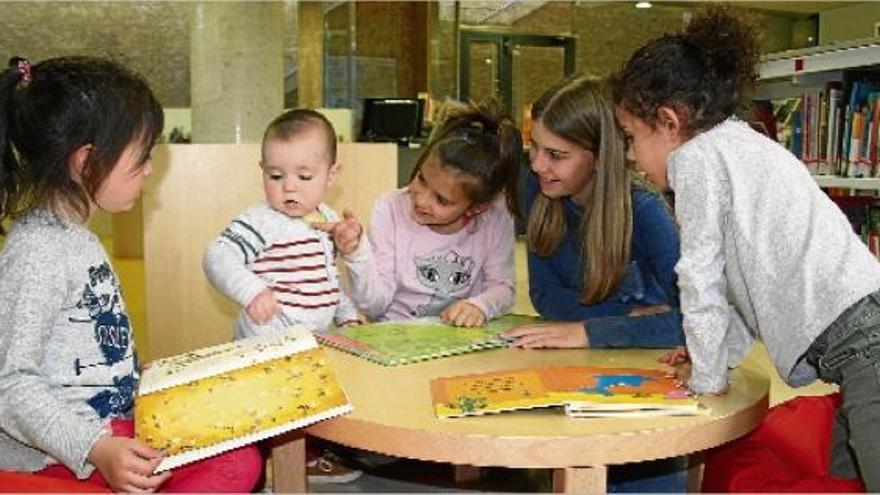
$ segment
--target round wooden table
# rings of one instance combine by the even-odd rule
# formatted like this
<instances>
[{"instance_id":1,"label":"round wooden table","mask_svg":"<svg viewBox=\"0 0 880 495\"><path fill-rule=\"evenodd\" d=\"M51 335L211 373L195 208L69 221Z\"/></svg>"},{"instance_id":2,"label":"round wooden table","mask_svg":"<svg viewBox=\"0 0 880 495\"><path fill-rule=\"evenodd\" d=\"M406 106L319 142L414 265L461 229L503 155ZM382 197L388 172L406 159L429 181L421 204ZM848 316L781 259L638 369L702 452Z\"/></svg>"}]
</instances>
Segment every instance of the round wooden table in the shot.
<instances>
[{"instance_id":1,"label":"round wooden table","mask_svg":"<svg viewBox=\"0 0 880 495\"><path fill-rule=\"evenodd\" d=\"M685 417L637 418L568 418L560 408L508 412L492 415L440 420L433 413L429 384L431 378L506 369L568 365L634 367L659 367L658 359L666 350L539 350L499 349L393 367L377 365L341 351L326 349L328 359L332 364L354 407L351 414L318 423L307 428L308 434L357 448L394 456L460 465L554 469L554 492L605 492L608 465L694 454L740 437L758 425L768 409L769 378L760 369L747 363L732 372L730 392L723 396L701 398L701 402L712 410L712 415ZM304 466L304 442L301 433L282 437L273 449L275 489L279 491L305 491L305 471L291 466Z\"/></svg>"}]
</instances>

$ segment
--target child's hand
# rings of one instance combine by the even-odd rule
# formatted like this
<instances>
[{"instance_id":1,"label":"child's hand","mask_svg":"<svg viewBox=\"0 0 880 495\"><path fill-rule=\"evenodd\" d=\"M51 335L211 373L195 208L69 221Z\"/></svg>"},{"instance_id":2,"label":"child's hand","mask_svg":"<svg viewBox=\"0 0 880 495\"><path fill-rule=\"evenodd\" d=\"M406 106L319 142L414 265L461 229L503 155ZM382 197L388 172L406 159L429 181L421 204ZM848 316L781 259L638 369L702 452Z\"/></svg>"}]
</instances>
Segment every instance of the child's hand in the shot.
<instances>
[{"instance_id":1,"label":"child's hand","mask_svg":"<svg viewBox=\"0 0 880 495\"><path fill-rule=\"evenodd\" d=\"M333 239L337 249L341 254L346 255L354 251L358 245L363 231L363 227L355 215L349 210L343 211L343 220L336 222L314 222L311 224L313 228L329 233Z\"/></svg>"},{"instance_id":2,"label":"child's hand","mask_svg":"<svg viewBox=\"0 0 880 495\"><path fill-rule=\"evenodd\" d=\"M671 309L667 304L659 304L661 305L645 306L639 306L635 308L630 311L629 316L633 317L649 315L660 314L667 312Z\"/></svg>"},{"instance_id":3,"label":"child's hand","mask_svg":"<svg viewBox=\"0 0 880 495\"><path fill-rule=\"evenodd\" d=\"M686 346L677 346L676 348L664 355L659 358L658 361L666 364L671 366L675 366L679 364L689 362L689 357Z\"/></svg>"},{"instance_id":4,"label":"child's hand","mask_svg":"<svg viewBox=\"0 0 880 495\"><path fill-rule=\"evenodd\" d=\"M511 341L510 346L525 348L579 348L588 347L588 339L583 324L578 322L569 322L565 323L555 323L520 326L506 331L501 334L502 338Z\"/></svg>"},{"instance_id":5,"label":"child's hand","mask_svg":"<svg viewBox=\"0 0 880 495\"><path fill-rule=\"evenodd\" d=\"M281 310L278 304L273 291L267 288L262 291L250 302L246 308L247 315L256 323L262 325L267 323Z\"/></svg>"},{"instance_id":6,"label":"child's hand","mask_svg":"<svg viewBox=\"0 0 880 495\"><path fill-rule=\"evenodd\" d=\"M459 300L449 306L441 312L440 317L443 321L458 327L468 327L481 326L485 324L486 318L482 311L476 306L464 300Z\"/></svg>"},{"instance_id":7,"label":"child's hand","mask_svg":"<svg viewBox=\"0 0 880 495\"><path fill-rule=\"evenodd\" d=\"M167 471L160 474L152 474L163 458L163 453L146 445L135 439L124 437L103 436L93 445L88 455L89 461L96 466L107 483L115 492L124 492L128 493L154 491L171 476L171 472Z\"/></svg>"}]
</instances>

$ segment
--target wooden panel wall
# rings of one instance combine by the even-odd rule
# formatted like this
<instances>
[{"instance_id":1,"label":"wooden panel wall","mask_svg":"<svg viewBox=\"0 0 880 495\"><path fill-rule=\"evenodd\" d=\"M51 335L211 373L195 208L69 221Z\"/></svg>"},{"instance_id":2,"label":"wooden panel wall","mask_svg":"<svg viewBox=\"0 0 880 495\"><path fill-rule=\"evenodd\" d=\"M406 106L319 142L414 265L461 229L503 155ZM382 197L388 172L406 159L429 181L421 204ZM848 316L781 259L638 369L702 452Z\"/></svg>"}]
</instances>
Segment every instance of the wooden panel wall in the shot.
<instances>
[{"instance_id":1,"label":"wooden panel wall","mask_svg":"<svg viewBox=\"0 0 880 495\"><path fill-rule=\"evenodd\" d=\"M155 359L230 340L238 307L211 287L203 273L201 263L204 248L238 212L247 206L264 199L259 167L259 144L189 144L157 146L154 152L154 170L143 196L144 256L149 352L145 359ZM340 178L330 191L326 202L339 212L348 207L367 224L374 201L381 193L395 189L397 181L397 165L396 146L392 144L348 143L340 145L339 156L342 169Z\"/></svg>"}]
</instances>

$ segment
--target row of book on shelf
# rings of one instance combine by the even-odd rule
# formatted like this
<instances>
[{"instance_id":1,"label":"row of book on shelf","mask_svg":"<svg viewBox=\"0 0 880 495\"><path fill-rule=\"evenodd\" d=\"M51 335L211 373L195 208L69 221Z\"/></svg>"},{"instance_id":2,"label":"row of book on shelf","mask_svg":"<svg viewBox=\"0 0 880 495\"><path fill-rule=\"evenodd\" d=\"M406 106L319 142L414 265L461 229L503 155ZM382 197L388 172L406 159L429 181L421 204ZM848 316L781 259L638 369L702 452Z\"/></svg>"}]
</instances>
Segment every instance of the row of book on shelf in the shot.
<instances>
[{"instance_id":1,"label":"row of book on shelf","mask_svg":"<svg viewBox=\"0 0 880 495\"><path fill-rule=\"evenodd\" d=\"M871 252L876 258L880 259L880 206L876 205L872 205L865 208L864 217L855 219L855 226L863 241L868 247ZM854 218L851 216L851 220Z\"/></svg>"},{"instance_id":2,"label":"row of book on shelf","mask_svg":"<svg viewBox=\"0 0 880 495\"><path fill-rule=\"evenodd\" d=\"M880 177L878 165L878 132L880 128L880 84L868 81L854 81L846 92L842 82L834 81L826 84L824 88L806 90L798 97L773 102L772 107L777 125L777 139L802 161L813 175L837 175L847 177ZM767 102L757 102L759 108Z\"/></svg>"}]
</instances>

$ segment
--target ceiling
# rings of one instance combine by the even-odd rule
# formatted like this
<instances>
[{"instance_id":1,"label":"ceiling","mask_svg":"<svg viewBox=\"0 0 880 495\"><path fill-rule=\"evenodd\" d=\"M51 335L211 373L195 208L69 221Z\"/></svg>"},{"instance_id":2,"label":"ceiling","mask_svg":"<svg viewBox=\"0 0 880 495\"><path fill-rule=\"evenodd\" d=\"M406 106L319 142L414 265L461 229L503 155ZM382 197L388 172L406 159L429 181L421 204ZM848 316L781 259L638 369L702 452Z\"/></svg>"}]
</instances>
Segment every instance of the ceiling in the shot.
<instances>
[{"instance_id":1,"label":"ceiling","mask_svg":"<svg viewBox=\"0 0 880 495\"><path fill-rule=\"evenodd\" d=\"M5 60L14 55L21 55L37 60L55 56L86 53L106 56L123 62L148 76L159 98L169 106L189 106L189 55L190 24L197 3L192 1L4 1L0 0L0 56ZM459 17L464 24L512 25L548 2L532 0L460 0ZM757 1L733 3L771 13L800 17L864 2L839 2ZM285 36L286 65L293 65L292 57L296 54L296 38L293 27ZM673 2L660 0L654 2L657 6L696 7L698 2ZM605 2L585 0L574 1L598 8L612 4L619 6L621 2ZM295 0L284 0L291 12ZM443 6L448 9L454 2L444 0Z\"/></svg>"},{"instance_id":2,"label":"ceiling","mask_svg":"<svg viewBox=\"0 0 880 495\"><path fill-rule=\"evenodd\" d=\"M474 25L488 24L499 25L510 25L543 5L548 1L528 0L461 0L460 5L460 18L463 24ZM844 1L733 1L729 3L742 7L767 13L796 17L807 17L828 10L844 7L865 2ZM666 6L679 7L695 7L704 2L685 1L653 0L653 5L660 7ZM630 3L634 4L637 2L575 0L579 3L592 5L598 7L610 4Z\"/></svg>"}]
</instances>

